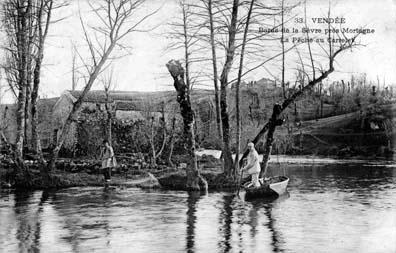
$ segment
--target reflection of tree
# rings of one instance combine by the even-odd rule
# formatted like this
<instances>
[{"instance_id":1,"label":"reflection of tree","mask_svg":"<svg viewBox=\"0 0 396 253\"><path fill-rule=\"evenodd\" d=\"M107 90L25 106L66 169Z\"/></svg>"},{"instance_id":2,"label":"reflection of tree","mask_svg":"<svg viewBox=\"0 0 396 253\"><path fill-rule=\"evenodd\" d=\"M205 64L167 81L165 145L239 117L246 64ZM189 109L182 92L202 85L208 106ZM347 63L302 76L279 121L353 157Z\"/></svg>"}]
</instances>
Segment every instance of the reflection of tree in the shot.
<instances>
[{"instance_id":1,"label":"reflection of tree","mask_svg":"<svg viewBox=\"0 0 396 253\"><path fill-rule=\"evenodd\" d=\"M110 227L108 218L106 218L110 212L109 210L111 206L110 204L111 198L110 199L111 195L109 194L107 194L108 189L104 188L104 192L103 196L104 202L104 211L106 215L102 215L104 222L105 236L107 240L106 241L106 246L110 246L111 227Z\"/></svg>"},{"instance_id":2,"label":"reflection of tree","mask_svg":"<svg viewBox=\"0 0 396 253\"><path fill-rule=\"evenodd\" d=\"M275 252L281 252L283 251L279 248L280 236L279 232L275 230L274 221L271 212L274 201L280 201L285 198L289 197L287 195L280 198L272 198L260 199L255 201L251 201L252 206L250 208L248 212L248 219L247 223L251 228L250 232L251 239L255 239L258 231L257 227L259 226L259 217L260 209L263 208L264 212L268 219L268 223L266 225L271 235L273 250ZM233 219L234 215L238 216L236 218L241 225L245 224L242 220L244 215L239 215L233 212L235 207L236 207L237 203L234 203L235 195L231 194L232 195L223 195L223 208L220 213L219 228L219 232L222 239L219 243L219 248L224 252L229 252L232 250L232 246L231 241L233 232L232 227ZM238 210L242 210L243 213L243 208L238 208ZM242 243L239 248L243 249ZM242 237L242 232L238 234Z\"/></svg>"},{"instance_id":3,"label":"reflection of tree","mask_svg":"<svg viewBox=\"0 0 396 253\"><path fill-rule=\"evenodd\" d=\"M232 203L235 197L234 193L229 195L224 195L223 198L224 202L223 207L222 211L221 209L219 224L220 224L219 230L220 228L220 233L224 239L221 241L219 241L219 248L224 250L222 251L224 252L228 252L232 249L231 242L230 242L232 234L231 227L232 223L233 213Z\"/></svg>"},{"instance_id":4,"label":"reflection of tree","mask_svg":"<svg viewBox=\"0 0 396 253\"><path fill-rule=\"evenodd\" d=\"M43 211L43 207L44 203L48 200L50 194L46 191L43 191L41 194L40 200L37 206L37 210L35 212L33 207L36 203L29 204L34 198L34 192L15 192L15 204L14 206L15 216L17 223L17 228L16 237L19 242L19 252L32 251L40 251L41 227L41 214Z\"/></svg>"},{"instance_id":5,"label":"reflection of tree","mask_svg":"<svg viewBox=\"0 0 396 253\"><path fill-rule=\"evenodd\" d=\"M288 195L284 195L279 198L276 197L261 199L255 201L251 201L252 207L249 213L249 219L250 217L249 223L252 227L251 232L251 236L254 238L257 232L256 226L260 223L258 223L258 214L260 209L263 208L265 216L268 218L268 222L265 224L271 234L271 245L273 248L273 252L283 252L283 250L280 246L281 241L281 235L276 229L275 220L272 216L272 209L275 203L283 200L284 199L289 197Z\"/></svg>"},{"instance_id":6,"label":"reflection of tree","mask_svg":"<svg viewBox=\"0 0 396 253\"><path fill-rule=\"evenodd\" d=\"M196 215L197 208L196 205L199 200L201 196L200 192L189 192L188 195L187 204L188 208L187 213L187 226L186 241L187 245L186 246L187 252L194 252L195 242L195 227L197 218Z\"/></svg>"},{"instance_id":7,"label":"reflection of tree","mask_svg":"<svg viewBox=\"0 0 396 253\"><path fill-rule=\"evenodd\" d=\"M274 223L275 221L273 218L271 213L272 209L272 204L265 204L263 207L265 212L264 212L268 219L268 223L266 224L270 232L272 237L271 244L273 248L273 252L283 252L283 251L279 246L280 240L280 236L279 232L275 229Z\"/></svg>"},{"instance_id":8,"label":"reflection of tree","mask_svg":"<svg viewBox=\"0 0 396 253\"><path fill-rule=\"evenodd\" d=\"M249 217L249 223L251 227L251 237L254 239L257 233L258 217L258 208L253 207L253 208L250 209L248 213Z\"/></svg>"},{"instance_id":9,"label":"reflection of tree","mask_svg":"<svg viewBox=\"0 0 396 253\"><path fill-rule=\"evenodd\" d=\"M39 249L40 245L41 233L41 217L40 217L43 211L43 206L45 202L49 199L49 195L50 196L48 191L43 191L41 196L40 201L38 205L38 209L36 213L36 220L35 218L36 225L36 229L34 235L34 242L33 242L35 250Z\"/></svg>"},{"instance_id":10,"label":"reflection of tree","mask_svg":"<svg viewBox=\"0 0 396 253\"><path fill-rule=\"evenodd\" d=\"M62 239L72 246L72 252L82 252L83 244L87 238L91 238L99 233L102 240L99 241L104 243L103 248L109 247L110 243L111 229L107 215L111 207L111 203L117 196L113 187L103 188L103 192L99 192L95 195L89 190L86 192L79 192L79 194L75 194L71 191L66 194L57 195L56 201L52 202L54 208L57 212L58 216L62 218L64 223L64 228L68 231L66 235L62 236ZM68 207L73 207L73 211L71 213ZM92 218L83 216L88 213Z\"/></svg>"},{"instance_id":11,"label":"reflection of tree","mask_svg":"<svg viewBox=\"0 0 396 253\"><path fill-rule=\"evenodd\" d=\"M15 192L15 202L14 209L17 226L16 237L19 243L19 251L21 252L25 251L30 248L32 234L31 233L31 226L29 216L26 212L30 209L27 204L34 194L31 192Z\"/></svg>"}]
</instances>

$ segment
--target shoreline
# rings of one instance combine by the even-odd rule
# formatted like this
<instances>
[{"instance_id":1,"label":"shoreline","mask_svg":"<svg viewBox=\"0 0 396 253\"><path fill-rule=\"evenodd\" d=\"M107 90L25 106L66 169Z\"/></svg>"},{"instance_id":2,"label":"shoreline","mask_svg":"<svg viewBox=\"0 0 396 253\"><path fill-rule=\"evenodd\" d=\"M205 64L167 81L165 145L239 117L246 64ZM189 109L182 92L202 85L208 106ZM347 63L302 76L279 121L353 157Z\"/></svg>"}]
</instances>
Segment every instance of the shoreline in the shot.
<instances>
[{"instance_id":1,"label":"shoreline","mask_svg":"<svg viewBox=\"0 0 396 253\"><path fill-rule=\"evenodd\" d=\"M29 180L20 180L17 185L7 180L11 177L10 172L6 172L1 175L0 182L0 190L6 189L25 190L63 189L73 187L104 187L105 183L102 174L96 173L89 173L89 161L86 166L87 171L72 172L58 169L52 173L49 185L44 185L39 170L33 168L30 173L31 177ZM185 169L178 169L170 167L162 171L156 171L130 170L126 173L117 172L113 174L112 180L108 185L112 187L131 188L154 189L179 190L186 190L185 184L186 180L186 176ZM270 161L271 167L279 165L291 166L298 165L311 165L324 166L329 164L334 165L361 165L389 167L390 168L396 167L394 160L386 159L379 159L375 160L372 158L362 159L362 157L352 157L345 158L313 156L301 156L273 155ZM224 177L218 160L214 156L197 152L199 156L199 162L201 169L201 175L208 181L208 190L228 190L237 188L236 183Z\"/></svg>"},{"instance_id":2,"label":"shoreline","mask_svg":"<svg viewBox=\"0 0 396 253\"><path fill-rule=\"evenodd\" d=\"M90 174L83 172L73 173L60 171L58 170L51 173L49 185L44 185L41 174L37 172L31 173L29 182L21 181L17 184L13 184L2 178L0 182L0 190L4 189L23 190L29 191L34 190L55 190L76 187L104 187L107 185L113 187L133 188L152 189L161 188L157 179L150 173L142 173L142 174L127 178L122 175L113 175L110 183L106 184L104 181L103 175L99 174Z\"/></svg>"},{"instance_id":3,"label":"shoreline","mask_svg":"<svg viewBox=\"0 0 396 253\"><path fill-rule=\"evenodd\" d=\"M301 163L304 164L322 164L333 163L338 164L353 163L357 164L366 163L376 163L374 164L382 163L385 165L389 163L394 163L396 160L396 155L382 156L378 156L374 155L370 156L354 156L320 155L293 155L281 154L279 155L275 154L271 154L270 158L269 163L276 163L279 161L280 163L295 164ZM199 157L211 156L216 159L219 159L221 151L220 150L206 149L195 152L199 159ZM260 159L262 159L262 154L259 154ZM235 153L231 156L235 159ZM243 154L241 152L240 156L241 158Z\"/></svg>"}]
</instances>

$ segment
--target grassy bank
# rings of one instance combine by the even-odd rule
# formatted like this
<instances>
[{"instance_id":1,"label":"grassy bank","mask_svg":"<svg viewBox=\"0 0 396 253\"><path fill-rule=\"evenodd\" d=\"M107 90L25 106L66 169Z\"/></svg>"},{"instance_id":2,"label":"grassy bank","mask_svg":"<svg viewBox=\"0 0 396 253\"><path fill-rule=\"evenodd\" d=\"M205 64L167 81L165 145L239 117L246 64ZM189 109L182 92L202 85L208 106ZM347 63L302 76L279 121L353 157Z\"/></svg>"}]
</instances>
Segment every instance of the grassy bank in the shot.
<instances>
[{"instance_id":1,"label":"grassy bank","mask_svg":"<svg viewBox=\"0 0 396 253\"><path fill-rule=\"evenodd\" d=\"M237 189L237 183L227 178L223 174L219 172L209 171L202 171L201 174L207 181L209 190L218 190ZM162 176L158 178L159 182L162 187L166 189L179 190L184 190L186 189L185 185L187 180L185 171L180 171L178 172L170 173Z\"/></svg>"},{"instance_id":2,"label":"grassy bank","mask_svg":"<svg viewBox=\"0 0 396 253\"><path fill-rule=\"evenodd\" d=\"M72 173L59 171L55 171L51 174L49 182L44 182L41 177L40 173L31 173L29 177L17 178L10 179L11 177L7 175L3 176L0 181L1 188L10 188L27 190L50 189L57 189L73 187L101 186L105 185L102 175L94 175L82 172L78 173ZM131 177L127 177L119 175L113 175L110 184L111 186L124 187L155 188L161 188L175 190L186 190L186 174L184 170L179 172L167 173L162 175L158 175L158 179L150 173L143 173L139 175L135 175ZM237 185L233 182L224 177L222 173L207 171L203 171L202 176L207 180L209 189L235 189Z\"/></svg>"},{"instance_id":3,"label":"grassy bank","mask_svg":"<svg viewBox=\"0 0 396 253\"><path fill-rule=\"evenodd\" d=\"M24 176L20 175L15 176L9 171L0 170L0 188L10 188L27 190L48 189L57 189L73 187L100 186L105 186L103 175L84 172L78 172L74 173L61 170L59 169L51 173L49 181L44 182L39 170L29 170L29 174ZM186 190L186 174L185 169L175 169L169 168L169 170L150 173L142 171L135 171L129 174L118 174L112 175L110 186L123 187L156 188L161 188L175 190ZM235 189L238 184L227 178L220 172L220 167L215 168L203 168L202 175L207 181L209 189Z\"/></svg>"},{"instance_id":4,"label":"grassy bank","mask_svg":"<svg viewBox=\"0 0 396 253\"><path fill-rule=\"evenodd\" d=\"M0 188L11 188L27 190L48 189L57 189L73 187L98 186L105 186L103 175L97 174L89 174L84 172L73 173L57 170L52 172L48 181L44 181L39 171L30 171L29 175L19 175L15 176L8 173L3 173L0 180ZM150 173L143 172L138 174L125 176L126 175L113 175L109 185L113 186L126 187L153 188L159 188L160 186L158 180Z\"/></svg>"}]
</instances>

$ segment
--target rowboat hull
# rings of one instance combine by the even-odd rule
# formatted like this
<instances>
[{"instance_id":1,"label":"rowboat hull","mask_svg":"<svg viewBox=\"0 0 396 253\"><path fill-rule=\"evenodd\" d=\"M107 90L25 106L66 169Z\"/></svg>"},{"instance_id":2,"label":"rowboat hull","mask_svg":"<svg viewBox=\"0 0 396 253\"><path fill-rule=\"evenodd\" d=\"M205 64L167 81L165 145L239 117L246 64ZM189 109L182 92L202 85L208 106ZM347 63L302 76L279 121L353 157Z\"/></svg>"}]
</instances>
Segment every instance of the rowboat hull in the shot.
<instances>
[{"instance_id":1,"label":"rowboat hull","mask_svg":"<svg viewBox=\"0 0 396 253\"><path fill-rule=\"evenodd\" d=\"M245 198L251 199L256 198L264 198L283 195L287 192L287 187L289 180L289 178L284 176L279 176L275 177L271 177L270 179L264 181L260 187L244 187L244 188L246 192Z\"/></svg>"}]
</instances>

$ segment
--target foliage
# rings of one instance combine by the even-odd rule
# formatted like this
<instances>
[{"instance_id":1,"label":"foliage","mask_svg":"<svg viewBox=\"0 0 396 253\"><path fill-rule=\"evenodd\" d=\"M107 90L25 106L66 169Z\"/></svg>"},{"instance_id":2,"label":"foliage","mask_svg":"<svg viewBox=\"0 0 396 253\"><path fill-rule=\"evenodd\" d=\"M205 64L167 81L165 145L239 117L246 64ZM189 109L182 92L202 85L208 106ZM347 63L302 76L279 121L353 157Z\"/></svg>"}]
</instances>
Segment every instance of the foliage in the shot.
<instances>
[{"instance_id":1,"label":"foliage","mask_svg":"<svg viewBox=\"0 0 396 253\"><path fill-rule=\"evenodd\" d=\"M325 98L327 103L336 105L335 114L340 114L352 112L366 109L374 104L384 104L388 103L392 101L392 95L388 88L380 88L380 85L366 79L366 75L359 75L357 76L351 76L351 80L346 82L343 80L331 83L328 89L330 94Z\"/></svg>"},{"instance_id":2,"label":"foliage","mask_svg":"<svg viewBox=\"0 0 396 253\"><path fill-rule=\"evenodd\" d=\"M102 142L106 135L105 129L106 115L105 111L97 110L93 110L89 108L84 108L81 112L79 116L77 127L77 140L74 152L77 156L99 156L99 149L102 145Z\"/></svg>"},{"instance_id":3,"label":"foliage","mask_svg":"<svg viewBox=\"0 0 396 253\"><path fill-rule=\"evenodd\" d=\"M147 133L148 135L150 130L147 126L147 122L140 120L132 121L134 120L115 119L112 124L113 138L113 145L116 152L125 153L137 153L135 152L150 153L150 145L149 140L147 137Z\"/></svg>"}]
</instances>

